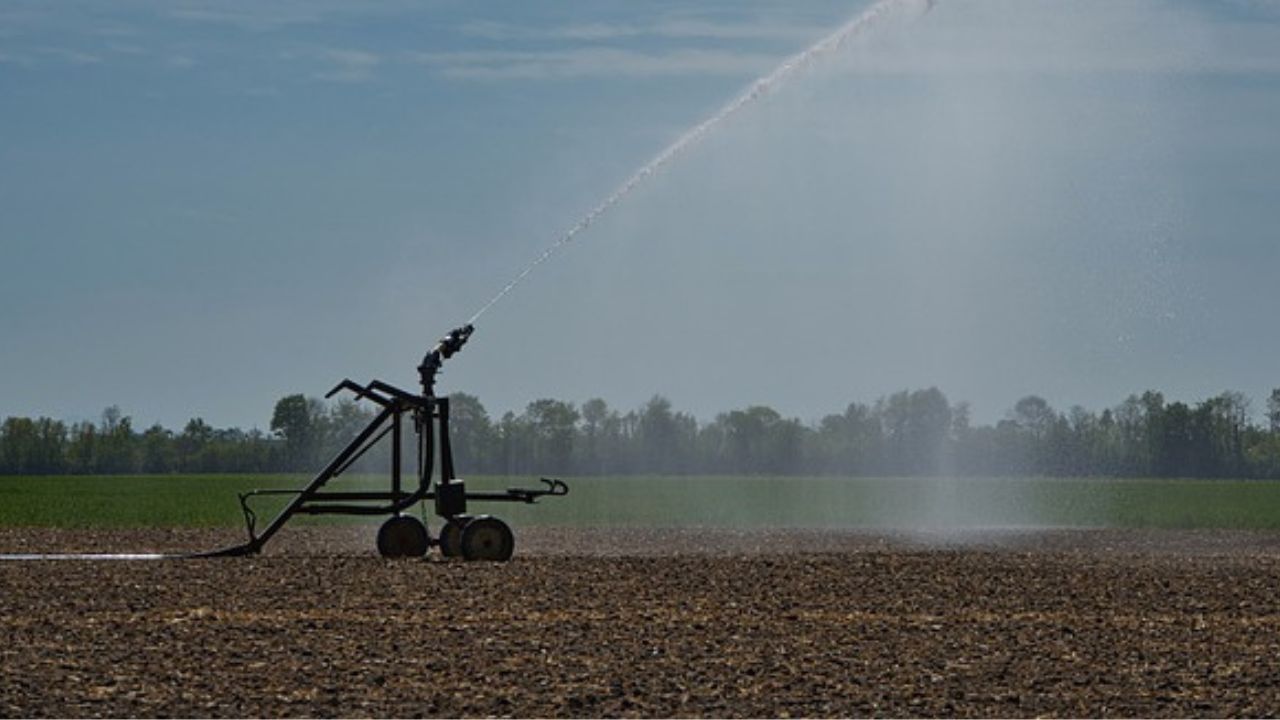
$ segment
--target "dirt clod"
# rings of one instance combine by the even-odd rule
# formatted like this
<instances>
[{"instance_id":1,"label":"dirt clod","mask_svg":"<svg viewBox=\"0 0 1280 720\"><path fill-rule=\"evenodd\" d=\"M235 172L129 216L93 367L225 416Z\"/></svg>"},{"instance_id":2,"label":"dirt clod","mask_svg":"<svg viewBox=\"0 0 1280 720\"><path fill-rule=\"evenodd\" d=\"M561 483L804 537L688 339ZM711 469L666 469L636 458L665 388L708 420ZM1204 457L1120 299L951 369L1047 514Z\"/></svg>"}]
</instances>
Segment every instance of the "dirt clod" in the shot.
<instances>
[{"instance_id":1,"label":"dirt clod","mask_svg":"<svg viewBox=\"0 0 1280 720\"><path fill-rule=\"evenodd\" d=\"M1010 532L954 537L803 531L519 530L516 559L505 564L380 559L366 527L288 531L263 557L193 561L0 561L0 715L5 716L1022 716L1260 716L1280 708L1280 604L1280 538L1271 534L1084 531ZM0 530L0 552L196 550L233 542L237 536L219 531L62 531Z\"/></svg>"}]
</instances>

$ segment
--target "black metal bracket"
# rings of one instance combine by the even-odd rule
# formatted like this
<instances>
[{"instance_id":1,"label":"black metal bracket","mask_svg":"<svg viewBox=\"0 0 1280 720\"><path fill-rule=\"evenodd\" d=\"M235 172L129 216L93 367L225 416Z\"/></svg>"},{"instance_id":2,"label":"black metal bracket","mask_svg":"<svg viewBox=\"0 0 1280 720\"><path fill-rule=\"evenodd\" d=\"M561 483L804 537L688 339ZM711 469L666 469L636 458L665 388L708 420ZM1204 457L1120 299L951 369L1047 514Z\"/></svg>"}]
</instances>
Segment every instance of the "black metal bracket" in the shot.
<instances>
[{"instance_id":1,"label":"black metal bracket","mask_svg":"<svg viewBox=\"0 0 1280 720\"><path fill-rule=\"evenodd\" d=\"M536 503L538 498L548 496L563 496L568 494L569 488L562 480L542 477L541 482L547 485L547 489L507 488L507 494L524 502L530 504Z\"/></svg>"}]
</instances>

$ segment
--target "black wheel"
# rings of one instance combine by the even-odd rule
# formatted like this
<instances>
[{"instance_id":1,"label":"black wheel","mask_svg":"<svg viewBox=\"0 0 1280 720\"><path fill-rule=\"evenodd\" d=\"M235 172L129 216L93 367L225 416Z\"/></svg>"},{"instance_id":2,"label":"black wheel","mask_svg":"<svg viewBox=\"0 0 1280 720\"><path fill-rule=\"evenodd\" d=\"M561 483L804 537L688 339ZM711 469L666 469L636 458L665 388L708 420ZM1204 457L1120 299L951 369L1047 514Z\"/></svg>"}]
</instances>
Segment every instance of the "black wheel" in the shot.
<instances>
[{"instance_id":1,"label":"black wheel","mask_svg":"<svg viewBox=\"0 0 1280 720\"><path fill-rule=\"evenodd\" d=\"M442 528L438 542L442 555L447 558L458 557L462 555L462 531L469 518L459 516L448 520Z\"/></svg>"},{"instance_id":2,"label":"black wheel","mask_svg":"<svg viewBox=\"0 0 1280 720\"><path fill-rule=\"evenodd\" d=\"M514 548L514 537L511 530L502 520L489 516L478 516L470 521L463 529L461 535L461 549L463 557L468 561L475 560L503 562L511 558Z\"/></svg>"},{"instance_id":3,"label":"black wheel","mask_svg":"<svg viewBox=\"0 0 1280 720\"><path fill-rule=\"evenodd\" d=\"M429 538L427 529L423 522L413 516L398 515L389 519L380 527L377 537L377 548L382 557L421 557L426 554L429 544Z\"/></svg>"}]
</instances>

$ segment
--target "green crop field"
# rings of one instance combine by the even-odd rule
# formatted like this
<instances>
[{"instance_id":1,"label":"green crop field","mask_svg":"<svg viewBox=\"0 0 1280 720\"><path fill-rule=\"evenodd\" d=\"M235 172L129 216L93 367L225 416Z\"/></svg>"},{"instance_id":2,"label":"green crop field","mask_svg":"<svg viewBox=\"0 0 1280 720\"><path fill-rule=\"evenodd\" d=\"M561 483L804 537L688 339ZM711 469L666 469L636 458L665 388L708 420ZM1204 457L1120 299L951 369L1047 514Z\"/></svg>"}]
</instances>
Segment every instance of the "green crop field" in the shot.
<instances>
[{"instance_id":1,"label":"green crop field","mask_svg":"<svg viewBox=\"0 0 1280 720\"><path fill-rule=\"evenodd\" d=\"M939 528L975 526L1068 526L1202 528L1280 528L1280 483L1244 481L1073 479L924 479L902 478L620 477L568 479L572 490L567 497L546 499L537 505L501 504L472 505L473 512L491 512L520 525L643 526ZM0 477L0 525L70 527L186 526L234 526L242 523L236 493L255 488L296 488L304 482L303 476L202 476ZM496 489L532 483L501 478L469 479L471 489ZM385 481L371 476L342 480L344 487L378 487ZM284 500L268 497L258 504L261 524ZM299 517L296 522L341 522L347 519Z\"/></svg>"}]
</instances>

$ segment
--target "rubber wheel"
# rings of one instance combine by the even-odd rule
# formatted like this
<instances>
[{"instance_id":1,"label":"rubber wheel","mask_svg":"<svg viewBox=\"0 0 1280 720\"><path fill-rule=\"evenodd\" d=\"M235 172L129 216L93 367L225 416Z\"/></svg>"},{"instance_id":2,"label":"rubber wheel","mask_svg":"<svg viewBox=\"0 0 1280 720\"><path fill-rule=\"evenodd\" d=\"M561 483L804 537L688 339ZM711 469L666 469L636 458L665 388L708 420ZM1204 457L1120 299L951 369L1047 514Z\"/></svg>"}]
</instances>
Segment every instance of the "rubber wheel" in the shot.
<instances>
[{"instance_id":1,"label":"rubber wheel","mask_svg":"<svg viewBox=\"0 0 1280 720\"><path fill-rule=\"evenodd\" d=\"M470 521L463 529L461 535L461 548L463 557L469 561L484 561L505 562L511 558L514 550L514 537L512 531L502 520L489 516L478 516Z\"/></svg>"},{"instance_id":2,"label":"rubber wheel","mask_svg":"<svg viewBox=\"0 0 1280 720\"><path fill-rule=\"evenodd\" d=\"M456 517L448 520L442 528L438 542L442 555L447 558L460 557L462 553L462 536L463 528L470 518Z\"/></svg>"},{"instance_id":3,"label":"rubber wheel","mask_svg":"<svg viewBox=\"0 0 1280 720\"><path fill-rule=\"evenodd\" d=\"M429 546L429 537L427 529L423 522L413 516L399 515L389 519L380 527L377 537L377 549L382 556L390 558L407 557L421 557L425 555Z\"/></svg>"}]
</instances>

